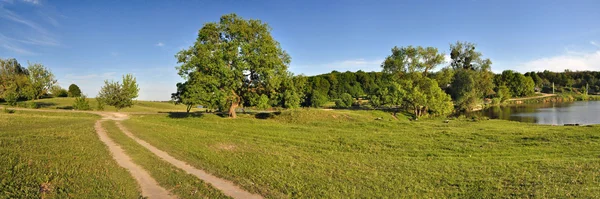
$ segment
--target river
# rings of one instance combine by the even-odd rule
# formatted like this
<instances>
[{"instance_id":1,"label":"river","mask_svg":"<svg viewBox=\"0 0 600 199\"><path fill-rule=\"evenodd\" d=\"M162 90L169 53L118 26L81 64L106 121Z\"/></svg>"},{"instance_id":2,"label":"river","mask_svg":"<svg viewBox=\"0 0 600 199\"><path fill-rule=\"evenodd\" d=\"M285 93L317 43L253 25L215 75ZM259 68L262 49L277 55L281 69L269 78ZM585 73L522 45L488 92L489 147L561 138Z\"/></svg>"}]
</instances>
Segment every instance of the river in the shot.
<instances>
[{"instance_id":1,"label":"river","mask_svg":"<svg viewBox=\"0 0 600 199\"><path fill-rule=\"evenodd\" d=\"M531 104L526 104L507 106L493 107L472 113L479 116L486 116L492 119L500 119L532 123L552 125L575 124L585 125L594 124L600 124L600 101L576 101L578 102L555 103Z\"/></svg>"}]
</instances>

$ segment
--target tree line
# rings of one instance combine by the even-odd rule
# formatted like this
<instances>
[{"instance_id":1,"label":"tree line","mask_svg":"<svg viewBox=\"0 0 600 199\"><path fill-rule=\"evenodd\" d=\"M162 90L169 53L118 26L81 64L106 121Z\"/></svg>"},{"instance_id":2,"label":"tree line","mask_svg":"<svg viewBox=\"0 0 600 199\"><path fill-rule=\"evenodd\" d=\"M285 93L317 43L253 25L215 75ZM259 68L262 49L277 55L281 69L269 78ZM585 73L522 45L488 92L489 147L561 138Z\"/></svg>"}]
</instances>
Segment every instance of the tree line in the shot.
<instances>
[{"instance_id":1,"label":"tree line","mask_svg":"<svg viewBox=\"0 0 600 199\"><path fill-rule=\"evenodd\" d=\"M38 106L34 101L44 97L76 97L73 109L84 110L90 110L91 108L85 96L76 84L71 84L67 90L61 87L57 84L57 80L51 70L38 63L28 63L28 67L24 67L13 57L8 59L0 59L0 98L11 106L17 105L17 101L32 100L33 109ZM104 105L114 106L118 110L127 107L133 106L133 99L137 98L139 90L136 80L131 74L123 75L122 83L118 82L105 80L105 84L100 90L96 98L98 110L103 110Z\"/></svg>"},{"instance_id":2,"label":"tree line","mask_svg":"<svg viewBox=\"0 0 600 199\"><path fill-rule=\"evenodd\" d=\"M495 75L491 70L492 61L476 50L476 44L459 41L449 45L449 63L445 63L445 55L436 48L417 46L393 47L381 65L381 72L334 72L314 76L294 75L288 71L291 58L270 35L271 28L267 24L255 19L246 20L234 14L226 14L219 21L205 24L199 31L197 40L192 46L177 53L176 57L180 65L176 67L178 73L185 81L177 84L177 91L171 95L173 102L187 105L189 111L194 105L202 105L209 109L228 112L230 117L236 117L236 110L241 107L256 107L262 109L273 107L293 108L300 107L321 107L333 100L336 107L365 106L372 108L383 108L410 112L416 117L427 115L447 115L453 112L471 111L489 103L500 103L512 97L521 97L533 95L536 90L547 90L550 83L559 88L580 86L585 83L598 91L600 83L598 72L573 72L555 73L547 71L521 74L510 70Z\"/></svg>"}]
</instances>

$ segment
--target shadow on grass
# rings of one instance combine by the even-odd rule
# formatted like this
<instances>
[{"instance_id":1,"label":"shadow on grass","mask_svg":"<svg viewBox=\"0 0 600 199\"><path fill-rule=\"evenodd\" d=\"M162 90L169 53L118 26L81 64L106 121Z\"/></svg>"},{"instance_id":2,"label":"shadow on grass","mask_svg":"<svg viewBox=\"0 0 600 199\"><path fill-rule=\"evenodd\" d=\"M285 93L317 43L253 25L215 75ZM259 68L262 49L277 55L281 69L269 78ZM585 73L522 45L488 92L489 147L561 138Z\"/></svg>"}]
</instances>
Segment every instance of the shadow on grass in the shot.
<instances>
[{"instance_id":1,"label":"shadow on grass","mask_svg":"<svg viewBox=\"0 0 600 199\"><path fill-rule=\"evenodd\" d=\"M206 115L213 114L211 115L216 115L220 117L227 117L229 116L225 113L215 113L213 112L209 113L205 112L201 112L197 111L199 112L188 112L190 113L184 112L157 112L160 113L167 113L169 118L176 118L174 119L183 118L200 118Z\"/></svg>"},{"instance_id":2,"label":"shadow on grass","mask_svg":"<svg viewBox=\"0 0 600 199\"><path fill-rule=\"evenodd\" d=\"M57 105L56 103L50 102L34 102L41 108L43 108Z\"/></svg>"},{"instance_id":3,"label":"shadow on grass","mask_svg":"<svg viewBox=\"0 0 600 199\"><path fill-rule=\"evenodd\" d=\"M73 106L59 106L61 107L56 107L56 109L70 110L74 109Z\"/></svg>"},{"instance_id":4,"label":"shadow on grass","mask_svg":"<svg viewBox=\"0 0 600 199\"><path fill-rule=\"evenodd\" d=\"M247 113L249 114L253 114L256 119L270 119L275 117L276 116L281 114L281 112L279 111L275 112L263 112Z\"/></svg>"}]
</instances>

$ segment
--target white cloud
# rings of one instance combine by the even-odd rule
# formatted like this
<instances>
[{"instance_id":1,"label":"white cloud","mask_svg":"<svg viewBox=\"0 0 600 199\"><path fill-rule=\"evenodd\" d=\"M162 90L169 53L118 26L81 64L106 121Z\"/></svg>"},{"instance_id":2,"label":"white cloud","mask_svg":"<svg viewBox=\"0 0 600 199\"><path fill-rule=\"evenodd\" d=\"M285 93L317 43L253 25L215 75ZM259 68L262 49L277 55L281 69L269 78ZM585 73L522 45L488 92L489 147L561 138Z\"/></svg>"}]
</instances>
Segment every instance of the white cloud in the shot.
<instances>
[{"instance_id":1,"label":"white cloud","mask_svg":"<svg viewBox=\"0 0 600 199\"><path fill-rule=\"evenodd\" d=\"M156 44L156 46L161 47L163 47L165 44L161 42L160 42Z\"/></svg>"},{"instance_id":2,"label":"white cloud","mask_svg":"<svg viewBox=\"0 0 600 199\"><path fill-rule=\"evenodd\" d=\"M516 70L520 72L537 71L542 71L546 70L558 72L564 71L566 69L577 71L589 70L594 71L600 71L600 50L592 52L567 52L563 55L560 55L551 57L541 58L523 63L522 64L518 64Z\"/></svg>"}]
</instances>

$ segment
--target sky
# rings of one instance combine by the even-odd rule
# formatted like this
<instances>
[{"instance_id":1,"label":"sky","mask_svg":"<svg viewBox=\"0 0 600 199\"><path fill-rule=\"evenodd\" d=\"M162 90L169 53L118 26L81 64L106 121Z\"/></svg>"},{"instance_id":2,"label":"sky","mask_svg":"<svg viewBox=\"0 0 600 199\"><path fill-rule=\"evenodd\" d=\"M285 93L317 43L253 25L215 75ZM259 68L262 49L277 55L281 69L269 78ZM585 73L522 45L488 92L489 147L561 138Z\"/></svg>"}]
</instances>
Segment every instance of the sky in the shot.
<instances>
[{"instance_id":1,"label":"sky","mask_svg":"<svg viewBox=\"0 0 600 199\"><path fill-rule=\"evenodd\" d=\"M527 71L600 70L600 0L530 0L382 1L349 0L345 1L293 1L289 0L215 1L185 1L181 0L165 1L139 0L122 1L110 0L55 1L49 0L0 0L0 58L16 58L24 67L29 63L42 63L54 73L60 85L65 88L74 83L80 86L83 93L91 97L95 96L105 80L120 80L122 75L130 73L136 77L140 88L139 100L170 100L170 94L176 91L175 84L183 80L177 75L175 53L194 44L199 29L207 22L217 22L223 14L235 13L246 19L259 19L273 28L271 33L292 58L289 70L296 74L313 75L336 71L379 71L383 60L394 46L433 46L448 55L449 44L458 41L469 41L477 44L477 50L493 61L492 70L498 73L504 70Z\"/></svg>"}]
</instances>

